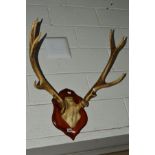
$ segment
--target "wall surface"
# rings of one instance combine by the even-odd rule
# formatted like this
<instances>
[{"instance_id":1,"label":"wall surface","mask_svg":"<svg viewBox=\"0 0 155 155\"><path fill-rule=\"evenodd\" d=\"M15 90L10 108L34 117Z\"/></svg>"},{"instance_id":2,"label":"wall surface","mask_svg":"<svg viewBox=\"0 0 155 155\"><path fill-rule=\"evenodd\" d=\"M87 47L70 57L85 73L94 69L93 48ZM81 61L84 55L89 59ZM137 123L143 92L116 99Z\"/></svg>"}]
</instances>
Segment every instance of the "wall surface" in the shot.
<instances>
[{"instance_id":1,"label":"wall surface","mask_svg":"<svg viewBox=\"0 0 155 155\"><path fill-rule=\"evenodd\" d=\"M27 149L37 148L58 145L94 140L101 140L108 137L128 135L128 129L129 123L128 119L129 105L129 101L128 97L129 93L129 84L128 80L129 62L128 58L129 56L128 42L127 44L118 57L108 77L107 81L113 80L125 72L127 72L127 77L118 85L99 91L98 96L91 101L89 106L86 110L89 118L88 123L78 136L74 142L67 137L60 131L55 128L51 122L51 118L53 107L51 103L52 98L49 94L42 90L38 90L33 87L33 84L36 79L29 62L28 53L28 40L32 22L35 18L44 19L41 29L42 33L47 32L48 37L66 37L68 41L72 58L70 59L52 59L47 56L45 45L41 47L39 58L42 69L47 78L58 91L64 88L69 88L73 90L82 97L84 96L98 77L107 62L110 53L109 48L109 33L110 29L115 29L115 37L116 43L119 43L123 35L128 36L128 22L129 18L128 11L128 0L42 0L27 0L27 18L26 16L27 24Z\"/></svg>"}]
</instances>

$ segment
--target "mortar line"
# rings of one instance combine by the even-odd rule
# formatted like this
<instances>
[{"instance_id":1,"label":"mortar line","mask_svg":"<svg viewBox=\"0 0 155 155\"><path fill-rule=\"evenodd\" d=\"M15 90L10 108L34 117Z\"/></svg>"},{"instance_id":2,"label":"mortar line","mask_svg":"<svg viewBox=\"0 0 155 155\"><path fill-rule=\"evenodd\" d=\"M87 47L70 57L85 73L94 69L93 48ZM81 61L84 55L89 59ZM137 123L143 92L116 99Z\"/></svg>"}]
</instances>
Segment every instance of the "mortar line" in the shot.
<instances>
[{"instance_id":1,"label":"mortar line","mask_svg":"<svg viewBox=\"0 0 155 155\"><path fill-rule=\"evenodd\" d=\"M99 19L98 12L97 14L97 10L98 9L94 8L96 17L99 25L101 25L101 23Z\"/></svg>"},{"instance_id":2,"label":"mortar line","mask_svg":"<svg viewBox=\"0 0 155 155\"><path fill-rule=\"evenodd\" d=\"M126 98L128 97L124 97L123 99L123 103L125 107L126 111L128 115L128 119L129 117L129 111L127 109L126 103L127 105Z\"/></svg>"},{"instance_id":3,"label":"mortar line","mask_svg":"<svg viewBox=\"0 0 155 155\"><path fill-rule=\"evenodd\" d=\"M106 11L107 7L106 5L105 7L103 6L99 7L101 6L93 6L95 7L91 6L85 6L79 5L69 4L65 3L67 4L63 3L65 4L56 4L58 5L51 4L47 5L43 4L26 4L26 6L33 6L46 7L50 7L48 6L53 7L68 7L79 8L94 9L105 9ZM129 9L122 8L118 8L116 7L112 8L108 7L109 10L124 11L129 11Z\"/></svg>"},{"instance_id":4,"label":"mortar line","mask_svg":"<svg viewBox=\"0 0 155 155\"><path fill-rule=\"evenodd\" d=\"M63 4L63 7L67 7L80 8L93 9L105 9L106 11L107 7L108 6L85 6L81 5L67 4ZM109 6L109 10L113 10L122 11L129 11L129 9L121 8L116 8L118 7L110 8Z\"/></svg>"},{"instance_id":5,"label":"mortar line","mask_svg":"<svg viewBox=\"0 0 155 155\"><path fill-rule=\"evenodd\" d=\"M106 25L108 26L100 25L65 25L53 24L53 26L55 26L59 27L57 26L62 27L60 26L67 27L82 27L95 28L106 28L119 29L129 29L129 27L124 27L118 26L112 25L114 26L108 25L110 26Z\"/></svg>"},{"instance_id":6,"label":"mortar line","mask_svg":"<svg viewBox=\"0 0 155 155\"><path fill-rule=\"evenodd\" d=\"M50 76L55 75L71 75L84 74L98 74L102 73L102 71L100 72L77 72L79 73L75 72L76 73L72 72L64 72L52 73L48 73L48 74L45 73L43 74L49 76L52 75ZM124 73L121 71L111 71L108 73ZM32 75L28 74L25 76L32 77L32 76L35 77L35 75L30 74Z\"/></svg>"},{"instance_id":7,"label":"mortar line","mask_svg":"<svg viewBox=\"0 0 155 155\"><path fill-rule=\"evenodd\" d=\"M92 99L90 102L91 105L91 102L101 101L105 101L116 100L123 100L125 98L129 98L127 96L125 97L116 97L112 98L114 97L110 98L101 98L97 99L96 97L96 99ZM35 106L33 107L38 106L51 105L52 105L52 102L48 103L50 102L46 102L42 103L44 102L40 103L30 102L33 104L29 104L25 106L27 107L31 107ZM53 98L52 96L51 99ZM90 86L89 85L89 87L90 87ZM123 103L124 103L124 102L123 101ZM93 103L92 102L92 104L93 104Z\"/></svg>"}]
</instances>

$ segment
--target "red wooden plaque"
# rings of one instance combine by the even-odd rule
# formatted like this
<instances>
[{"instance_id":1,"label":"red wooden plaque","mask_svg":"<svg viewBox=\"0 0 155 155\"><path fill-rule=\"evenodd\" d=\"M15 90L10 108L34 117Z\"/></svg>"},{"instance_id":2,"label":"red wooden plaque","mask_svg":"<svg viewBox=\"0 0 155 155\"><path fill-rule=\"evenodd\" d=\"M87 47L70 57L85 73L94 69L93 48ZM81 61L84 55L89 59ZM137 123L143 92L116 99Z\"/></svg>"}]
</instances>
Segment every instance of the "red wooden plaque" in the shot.
<instances>
[{"instance_id":1,"label":"red wooden plaque","mask_svg":"<svg viewBox=\"0 0 155 155\"><path fill-rule=\"evenodd\" d=\"M86 113L84 109L85 108L81 108L79 112L81 116L80 120L79 120L74 128L71 128L62 117L61 114L61 109L58 105L57 101L54 99L52 99L53 106L54 108L53 107L52 121L55 127L62 131L73 140L74 140L77 135L86 124L88 120L87 114ZM79 104L82 99L82 98L77 95L74 91L68 89L64 89L60 91L59 94L64 101L65 97L73 97L74 100L76 104ZM69 92L71 93L68 93Z\"/></svg>"}]
</instances>

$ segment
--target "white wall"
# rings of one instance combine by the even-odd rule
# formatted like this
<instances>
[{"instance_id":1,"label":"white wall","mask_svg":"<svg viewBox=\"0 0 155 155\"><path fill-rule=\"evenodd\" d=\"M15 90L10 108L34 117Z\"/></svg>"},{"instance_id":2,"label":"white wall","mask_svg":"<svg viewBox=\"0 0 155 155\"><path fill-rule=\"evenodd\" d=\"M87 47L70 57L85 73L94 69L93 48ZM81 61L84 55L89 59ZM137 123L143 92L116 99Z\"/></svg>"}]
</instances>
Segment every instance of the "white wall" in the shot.
<instances>
[{"instance_id":1,"label":"white wall","mask_svg":"<svg viewBox=\"0 0 155 155\"><path fill-rule=\"evenodd\" d=\"M92 85L97 79L100 73L107 62L109 54L109 32L113 27L115 30L115 41L118 43L123 35L128 36L128 0L43 0L27 0L27 148L32 148L73 142L61 132L54 127L51 121L52 109L51 101L52 97L47 93L41 90L38 90L33 87L33 83L36 78L31 68L28 57L28 36L32 22L36 17L44 19L41 31L47 33L49 37L67 37L71 51L72 59L51 59L47 57L44 44L40 52L40 63L44 73L46 74L47 78L55 88L59 91L64 88L69 88L75 91L79 95L83 97ZM86 110L89 118L88 123L86 126L76 138L75 142L114 136L115 135L124 135L128 134L128 109L129 104L128 95L129 94L128 87L128 75L124 81L116 86L99 91L98 96L91 101L89 106ZM128 43L121 52L108 77L108 81L116 78L126 71L129 76L129 63L128 59L129 55Z\"/></svg>"}]
</instances>

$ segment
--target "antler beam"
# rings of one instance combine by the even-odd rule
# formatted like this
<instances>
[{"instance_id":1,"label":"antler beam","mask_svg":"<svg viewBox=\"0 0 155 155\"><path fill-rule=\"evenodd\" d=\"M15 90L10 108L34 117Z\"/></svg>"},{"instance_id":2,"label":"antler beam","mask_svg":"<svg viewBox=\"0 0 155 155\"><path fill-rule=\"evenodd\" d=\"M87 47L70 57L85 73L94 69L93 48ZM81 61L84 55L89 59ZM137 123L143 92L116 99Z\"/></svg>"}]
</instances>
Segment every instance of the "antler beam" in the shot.
<instances>
[{"instance_id":1,"label":"antler beam","mask_svg":"<svg viewBox=\"0 0 155 155\"><path fill-rule=\"evenodd\" d=\"M46 34L41 38L40 28L42 21L43 20L39 21L38 20L37 18L32 24L32 27L30 35L29 50L29 55L31 64L34 71L39 81L36 84L36 80L34 84L36 88L41 89L43 89L50 93L53 97L54 98L56 99L59 104L59 105L63 112L65 108L64 106L63 99L59 96L57 91L52 87L45 77L40 67L38 59L38 56L40 48L43 42L46 37L47 34Z\"/></svg>"},{"instance_id":2,"label":"antler beam","mask_svg":"<svg viewBox=\"0 0 155 155\"><path fill-rule=\"evenodd\" d=\"M101 89L103 88L110 87L119 83L125 78L126 74L127 73L122 74L119 78L114 81L106 83L106 78L112 67L118 55L121 50L125 45L127 41L127 37L123 37L121 41L117 47L116 48L114 37L114 30L111 30L110 33L110 46L111 52L110 57L107 64L104 69L99 78L97 81L84 97L83 101L81 101L81 105L82 103L83 107L88 106L88 102L93 98L97 96L96 92Z\"/></svg>"}]
</instances>

